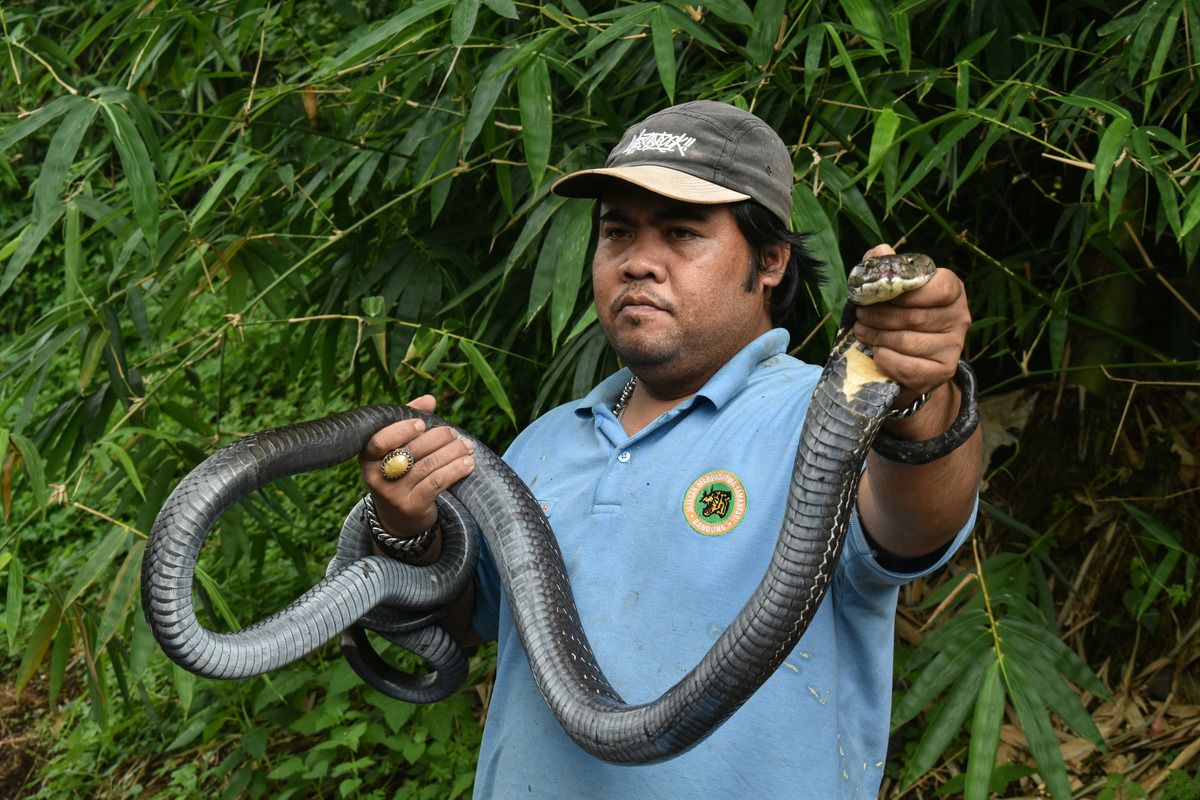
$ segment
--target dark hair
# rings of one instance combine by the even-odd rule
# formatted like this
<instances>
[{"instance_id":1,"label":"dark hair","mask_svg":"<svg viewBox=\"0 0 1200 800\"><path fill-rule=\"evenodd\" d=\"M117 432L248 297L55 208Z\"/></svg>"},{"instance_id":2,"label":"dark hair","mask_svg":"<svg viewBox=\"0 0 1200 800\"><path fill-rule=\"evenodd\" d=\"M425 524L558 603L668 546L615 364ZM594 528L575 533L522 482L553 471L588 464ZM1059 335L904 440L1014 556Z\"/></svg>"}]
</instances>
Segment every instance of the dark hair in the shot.
<instances>
[{"instance_id":1,"label":"dark hair","mask_svg":"<svg viewBox=\"0 0 1200 800\"><path fill-rule=\"evenodd\" d=\"M778 325L792 306L801 283L808 283L815 286L823 282L822 264L807 254L804 244L809 235L793 233L771 212L754 200L745 200L730 204L730 209L742 234L746 239L752 251L752 259L745 286L746 291L753 291L757 274L766 268L763 250L768 246L785 244L790 245L790 253L781 282L772 291L769 309L773 323Z\"/></svg>"}]
</instances>

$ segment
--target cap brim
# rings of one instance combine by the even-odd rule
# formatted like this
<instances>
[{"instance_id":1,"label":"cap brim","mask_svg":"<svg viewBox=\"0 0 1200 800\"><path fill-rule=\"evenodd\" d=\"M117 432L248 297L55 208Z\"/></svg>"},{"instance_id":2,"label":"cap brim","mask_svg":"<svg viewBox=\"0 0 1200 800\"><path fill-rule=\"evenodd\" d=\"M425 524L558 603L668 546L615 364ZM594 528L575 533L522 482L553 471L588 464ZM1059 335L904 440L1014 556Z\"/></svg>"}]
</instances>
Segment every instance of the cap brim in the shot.
<instances>
[{"instance_id":1,"label":"cap brim","mask_svg":"<svg viewBox=\"0 0 1200 800\"><path fill-rule=\"evenodd\" d=\"M574 172L556 181L552 187L552 192L560 196L578 198L598 198L609 180L615 179L627 182L671 199L698 204L719 204L751 199L749 195L731 190L681 171L661 166L642 165L636 166L591 169Z\"/></svg>"}]
</instances>

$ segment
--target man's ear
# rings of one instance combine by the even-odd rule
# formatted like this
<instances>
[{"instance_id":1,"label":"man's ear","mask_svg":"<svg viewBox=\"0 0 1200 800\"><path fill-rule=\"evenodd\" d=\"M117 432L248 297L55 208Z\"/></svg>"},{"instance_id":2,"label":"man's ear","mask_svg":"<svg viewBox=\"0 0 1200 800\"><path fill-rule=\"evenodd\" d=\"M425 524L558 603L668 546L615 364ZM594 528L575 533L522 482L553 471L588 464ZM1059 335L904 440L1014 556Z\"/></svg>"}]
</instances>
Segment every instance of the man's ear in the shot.
<instances>
[{"instance_id":1,"label":"man's ear","mask_svg":"<svg viewBox=\"0 0 1200 800\"><path fill-rule=\"evenodd\" d=\"M765 245L761 251L763 269L759 271L758 277L763 287L768 288L777 286L783 279L790 256L791 245L786 243Z\"/></svg>"}]
</instances>

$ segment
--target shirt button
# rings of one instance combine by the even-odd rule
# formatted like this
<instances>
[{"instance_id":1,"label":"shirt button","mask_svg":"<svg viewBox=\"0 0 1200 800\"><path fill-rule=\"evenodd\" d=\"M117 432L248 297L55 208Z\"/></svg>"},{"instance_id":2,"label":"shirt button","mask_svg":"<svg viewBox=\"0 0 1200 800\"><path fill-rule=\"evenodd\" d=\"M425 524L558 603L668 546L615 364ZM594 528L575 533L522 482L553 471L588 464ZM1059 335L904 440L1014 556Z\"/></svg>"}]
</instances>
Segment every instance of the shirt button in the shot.
<instances>
[{"instance_id":1,"label":"shirt button","mask_svg":"<svg viewBox=\"0 0 1200 800\"><path fill-rule=\"evenodd\" d=\"M621 463L626 463L630 461L631 457L631 453L626 450L617 455L617 460Z\"/></svg>"}]
</instances>

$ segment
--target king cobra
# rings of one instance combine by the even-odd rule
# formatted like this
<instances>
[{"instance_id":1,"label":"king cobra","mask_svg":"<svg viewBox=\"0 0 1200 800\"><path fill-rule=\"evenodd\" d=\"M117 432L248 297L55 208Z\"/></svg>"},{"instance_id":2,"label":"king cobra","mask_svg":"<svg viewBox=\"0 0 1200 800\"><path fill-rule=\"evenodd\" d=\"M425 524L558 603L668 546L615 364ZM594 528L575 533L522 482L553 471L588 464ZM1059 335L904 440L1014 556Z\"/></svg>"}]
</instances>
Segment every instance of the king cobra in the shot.
<instances>
[{"instance_id":1,"label":"king cobra","mask_svg":"<svg viewBox=\"0 0 1200 800\"><path fill-rule=\"evenodd\" d=\"M869 447L901 388L875 366L870 349L850 333L851 306L815 390L800 436L783 522L767 571L747 602L696 667L655 701L628 706L604 676L582 631L560 550L545 515L524 483L486 445L476 442L474 472L448 490L453 499L438 503L444 541L441 561L418 568L372 552L369 536L349 519L326 578L279 613L232 634L209 631L196 618L192 596L196 560L212 525L236 500L278 478L329 466L356 456L375 431L398 420L421 418L432 428L447 422L402 405L375 405L252 435L217 451L186 476L167 499L151 531L142 569L142 605L151 630L166 654L180 666L205 677L232 679L260 675L306 656L340 633L347 657L374 685L393 695L426 702L453 691L466 674L456 644L438 627L413 632L400 609L424 623L460 594L471 579L477 545L467 531L476 522L495 560L535 681L555 717L573 740L597 758L618 763L648 763L667 759L694 746L733 713L777 669L802 636L830 585L853 509L860 473ZM924 284L933 275L934 263L923 255L870 258L854 269L848 282L851 301L878 302ZM367 646L363 626L431 657L434 674L410 679L398 676Z\"/></svg>"}]
</instances>

